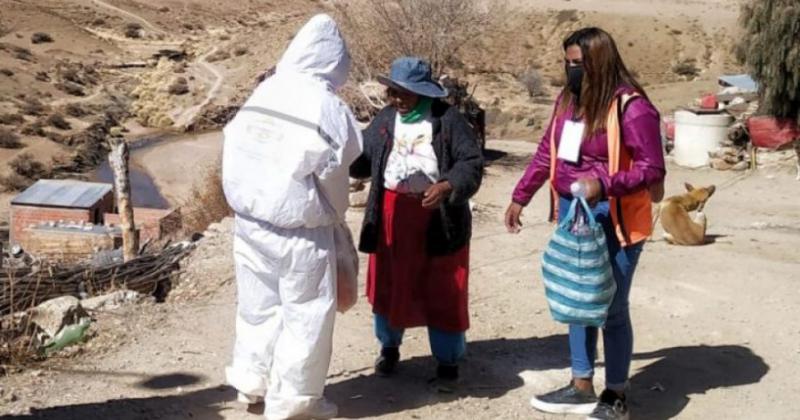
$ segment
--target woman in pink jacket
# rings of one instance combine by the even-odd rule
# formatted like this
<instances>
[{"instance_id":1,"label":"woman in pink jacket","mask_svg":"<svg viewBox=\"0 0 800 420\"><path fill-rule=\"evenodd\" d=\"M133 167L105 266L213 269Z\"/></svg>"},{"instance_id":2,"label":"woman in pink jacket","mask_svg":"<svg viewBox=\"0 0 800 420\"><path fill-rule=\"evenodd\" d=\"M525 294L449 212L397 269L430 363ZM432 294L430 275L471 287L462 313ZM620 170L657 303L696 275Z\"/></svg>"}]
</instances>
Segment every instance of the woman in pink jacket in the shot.
<instances>
[{"instance_id":1,"label":"woman in pink jacket","mask_svg":"<svg viewBox=\"0 0 800 420\"><path fill-rule=\"evenodd\" d=\"M571 34L564 42L565 66L568 82L558 100L549 126L529 166L515 189L505 217L505 224L510 232L519 232L521 212L546 181L550 181L553 200L553 216L565 217L572 195L571 185L576 182L592 206L597 221L603 225L617 289L603 331L606 371L605 389L598 399L593 388L594 365L597 349L598 328L570 324L569 337L572 366L572 379L566 387L532 398L531 403L538 410L554 413L589 414L589 419L610 420L627 419L629 415L625 392L633 348L633 335L629 313L628 297L634 271L646 237L651 229L650 202L660 200L665 169L659 126L659 114L625 66L610 35L599 28L585 28Z\"/></svg>"}]
</instances>

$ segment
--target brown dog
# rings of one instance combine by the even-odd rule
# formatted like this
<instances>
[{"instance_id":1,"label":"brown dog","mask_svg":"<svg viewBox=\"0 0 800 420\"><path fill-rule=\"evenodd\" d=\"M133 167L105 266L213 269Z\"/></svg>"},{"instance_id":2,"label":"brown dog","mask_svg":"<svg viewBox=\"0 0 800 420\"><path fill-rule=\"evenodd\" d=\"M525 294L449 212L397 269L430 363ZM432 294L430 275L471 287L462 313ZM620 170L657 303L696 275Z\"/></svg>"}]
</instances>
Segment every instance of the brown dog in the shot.
<instances>
[{"instance_id":1,"label":"brown dog","mask_svg":"<svg viewBox=\"0 0 800 420\"><path fill-rule=\"evenodd\" d=\"M706 203L715 191L715 185L703 188L694 188L690 183L684 183L688 193L667 198L659 207L654 223L655 224L660 216L662 226L665 232L664 239L669 243L675 245L702 245L707 242L705 237L707 222L703 209ZM689 212L697 210L695 217L690 217Z\"/></svg>"}]
</instances>

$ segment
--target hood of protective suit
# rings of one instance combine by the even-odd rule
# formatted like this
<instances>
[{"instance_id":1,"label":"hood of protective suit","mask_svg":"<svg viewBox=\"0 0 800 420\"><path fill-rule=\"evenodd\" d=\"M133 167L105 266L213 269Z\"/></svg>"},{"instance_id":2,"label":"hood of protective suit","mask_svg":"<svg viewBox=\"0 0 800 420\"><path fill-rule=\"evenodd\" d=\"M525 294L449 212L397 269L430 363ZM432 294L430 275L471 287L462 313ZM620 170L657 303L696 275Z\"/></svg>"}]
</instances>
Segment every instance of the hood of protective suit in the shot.
<instances>
[{"instance_id":1,"label":"hood of protective suit","mask_svg":"<svg viewBox=\"0 0 800 420\"><path fill-rule=\"evenodd\" d=\"M276 69L277 73L299 73L313 76L329 83L332 89L337 90L346 83L351 63L349 54L336 22L327 15L321 14L315 16L303 26L293 39L278 64Z\"/></svg>"},{"instance_id":2,"label":"hood of protective suit","mask_svg":"<svg viewBox=\"0 0 800 420\"><path fill-rule=\"evenodd\" d=\"M360 155L362 147L361 133L350 109L335 93L335 89L346 81L349 68L349 58L342 38L330 16L320 15L311 19L300 31L286 51L274 74L259 85L234 118L224 129L223 168L223 185L228 202L237 215L263 221L280 228L314 227L330 225L342 219L349 203L348 167Z\"/></svg>"}]
</instances>

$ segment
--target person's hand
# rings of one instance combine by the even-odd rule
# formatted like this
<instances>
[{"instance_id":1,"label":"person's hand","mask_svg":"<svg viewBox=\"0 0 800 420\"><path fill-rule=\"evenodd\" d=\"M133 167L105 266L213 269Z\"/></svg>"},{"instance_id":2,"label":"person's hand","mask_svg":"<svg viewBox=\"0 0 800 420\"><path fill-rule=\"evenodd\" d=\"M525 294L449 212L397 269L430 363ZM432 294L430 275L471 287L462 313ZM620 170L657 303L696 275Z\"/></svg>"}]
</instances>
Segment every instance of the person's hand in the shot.
<instances>
[{"instance_id":1,"label":"person's hand","mask_svg":"<svg viewBox=\"0 0 800 420\"><path fill-rule=\"evenodd\" d=\"M589 205L593 207L599 201L603 198L602 195L602 188L600 182L597 178L583 178L577 181L583 184L586 192L586 196L585 198Z\"/></svg>"},{"instance_id":2,"label":"person's hand","mask_svg":"<svg viewBox=\"0 0 800 420\"><path fill-rule=\"evenodd\" d=\"M523 210L523 206L515 202L511 202L508 207L505 214L505 221L504 223L509 233L513 233L516 234L520 232L522 225L521 220L521 215Z\"/></svg>"},{"instance_id":3,"label":"person's hand","mask_svg":"<svg viewBox=\"0 0 800 420\"><path fill-rule=\"evenodd\" d=\"M449 181L444 181L432 185L427 189L423 195L422 206L427 209L434 209L440 206L440 205L449 195L452 192L453 188Z\"/></svg>"}]
</instances>

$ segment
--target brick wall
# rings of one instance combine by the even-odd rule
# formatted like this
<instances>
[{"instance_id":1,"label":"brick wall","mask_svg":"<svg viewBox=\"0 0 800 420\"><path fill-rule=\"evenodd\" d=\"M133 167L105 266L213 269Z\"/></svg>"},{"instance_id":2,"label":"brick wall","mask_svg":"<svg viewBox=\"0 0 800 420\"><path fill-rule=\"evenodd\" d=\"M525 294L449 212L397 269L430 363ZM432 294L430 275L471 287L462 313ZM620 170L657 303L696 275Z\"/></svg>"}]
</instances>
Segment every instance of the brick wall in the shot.
<instances>
[{"instance_id":1,"label":"brick wall","mask_svg":"<svg viewBox=\"0 0 800 420\"><path fill-rule=\"evenodd\" d=\"M24 241L26 233L25 230L32 225L39 225L50 221L81 222L92 223L92 211L85 209L54 208L16 205L11 205L11 215L10 244L18 244Z\"/></svg>"},{"instance_id":2,"label":"brick wall","mask_svg":"<svg viewBox=\"0 0 800 420\"><path fill-rule=\"evenodd\" d=\"M155 241L179 232L182 227L182 222L181 215L179 210L166 210L142 208L134 208L134 223L142 242L149 240ZM104 215L105 226L120 226L120 218L118 214L109 213Z\"/></svg>"},{"instance_id":3,"label":"brick wall","mask_svg":"<svg viewBox=\"0 0 800 420\"><path fill-rule=\"evenodd\" d=\"M107 194L91 208L92 220L92 224L105 224L103 219L105 214L115 212L115 201L113 192L110 192Z\"/></svg>"},{"instance_id":4,"label":"brick wall","mask_svg":"<svg viewBox=\"0 0 800 420\"><path fill-rule=\"evenodd\" d=\"M25 234L20 244L25 249L40 258L58 261L72 262L90 257L97 251L112 250L121 245L121 237L113 234L84 233L79 231L55 231L34 228L25 230Z\"/></svg>"}]
</instances>

